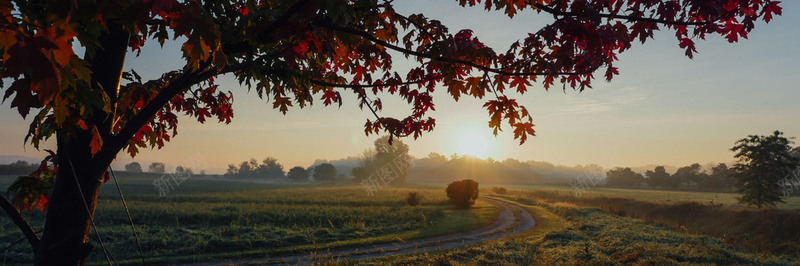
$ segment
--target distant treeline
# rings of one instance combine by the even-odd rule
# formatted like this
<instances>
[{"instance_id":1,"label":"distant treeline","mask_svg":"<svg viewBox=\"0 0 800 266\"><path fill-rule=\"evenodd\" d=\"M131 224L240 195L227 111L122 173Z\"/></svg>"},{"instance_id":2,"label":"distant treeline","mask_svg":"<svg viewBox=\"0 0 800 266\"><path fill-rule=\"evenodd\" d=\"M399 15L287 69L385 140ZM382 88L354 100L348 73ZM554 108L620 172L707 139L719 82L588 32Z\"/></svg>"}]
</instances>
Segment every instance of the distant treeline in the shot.
<instances>
[{"instance_id":1,"label":"distant treeline","mask_svg":"<svg viewBox=\"0 0 800 266\"><path fill-rule=\"evenodd\" d=\"M674 174L668 174L663 166L658 166L651 170L647 170L644 175L635 172L629 168L616 168L606 172L607 181L605 186L620 188L643 188L677 190L687 190L717 192L730 192L736 189L734 185L736 183L735 174L736 172L723 163L718 164L709 170L703 170L699 163L695 163L690 165L679 168Z\"/></svg>"},{"instance_id":2,"label":"distant treeline","mask_svg":"<svg viewBox=\"0 0 800 266\"><path fill-rule=\"evenodd\" d=\"M414 160L409 172L409 182L424 182L445 183L463 179L472 179L482 183L493 184L564 184L584 173L587 169L599 166L591 165L571 167L536 161L528 161L524 162L514 159L508 159L501 161L497 161L490 158L484 159L468 156L451 155L449 158L437 153L430 153L427 157Z\"/></svg>"},{"instance_id":3,"label":"distant treeline","mask_svg":"<svg viewBox=\"0 0 800 266\"><path fill-rule=\"evenodd\" d=\"M36 170L38 166L37 164L31 164L25 161L20 160L16 162L8 165L0 165L0 175L27 175Z\"/></svg>"}]
</instances>

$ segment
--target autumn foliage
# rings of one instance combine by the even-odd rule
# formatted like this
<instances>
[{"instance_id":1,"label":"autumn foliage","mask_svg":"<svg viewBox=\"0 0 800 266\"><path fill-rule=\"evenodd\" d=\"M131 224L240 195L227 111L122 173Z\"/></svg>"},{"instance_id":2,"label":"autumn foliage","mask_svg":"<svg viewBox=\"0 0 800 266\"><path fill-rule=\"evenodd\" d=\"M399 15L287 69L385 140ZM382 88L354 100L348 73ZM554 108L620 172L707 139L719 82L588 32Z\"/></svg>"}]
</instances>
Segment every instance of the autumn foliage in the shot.
<instances>
[{"instance_id":1,"label":"autumn foliage","mask_svg":"<svg viewBox=\"0 0 800 266\"><path fill-rule=\"evenodd\" d=\"M696 51L695 42L709 35L723 36L731 43L747 37L759 19L768 22L782 13L779 0L546 0L518 1L458 0L460 7L502 12L511 18L522 12L535 12L553 20L541 29L531 29L508 47L488 47L470 29L452 30L440 21L421 14L400 14L390 1L301 0L297 1L264 0L192 1L164 0L121 1L0 0L0 79L4 101L31 122L26 140L36 147L52 137L58 142L57 159L61 167L52 190L51 207L70 209L54 212L75 217L48 217L49 225L58 222L63 226L87 226L93 207L86 214L70 182L56 182L64 175L77 180L80 193L94 207L97 190L108 166L121 150L135 157L141 148L160 148L177 134L179 114L189 116L202 123L211 120L228 124L233 117L232 94L215 83L215 78L228 73L284 115L292 107L304 107L320 102L324 105L342 105L342 92L355 94L359 107L368 109L376 117L365 122L365 134L390 133L393 137L414 136L433 130L436 122L428 113L435 109L433 91L446 90L455 101L465 96L482 99L489 116L488 125L496 133L509 127L521 144L535 133L530 112L515 99L534 87L584 90L590 88L598 72L607 82L620 73L614 62L636 42L646 43L657 30L671 30L690 59ZM141 53L143 45L163 44L168 41L179 41L185 65L151 80L143 80L136 71L123 67L126 52ZM381 116L382 97L397 97L409 103L410 112L399 117ZM76 240L86 241L86 234L67 241L45 237L49 242L63 244L70 262L85 252ZM393 67L393 53L408 57L415 65L401 72ZM86 50L84 56L75 55L73 46L80 45ZM50 250L41 250L37 258L45 258ZM48 256L55 262L65 263L59 256ZM44 236L60 230L45 228ZM36 200L21 200L30 207Z\"/></svg>"}]
</instances>

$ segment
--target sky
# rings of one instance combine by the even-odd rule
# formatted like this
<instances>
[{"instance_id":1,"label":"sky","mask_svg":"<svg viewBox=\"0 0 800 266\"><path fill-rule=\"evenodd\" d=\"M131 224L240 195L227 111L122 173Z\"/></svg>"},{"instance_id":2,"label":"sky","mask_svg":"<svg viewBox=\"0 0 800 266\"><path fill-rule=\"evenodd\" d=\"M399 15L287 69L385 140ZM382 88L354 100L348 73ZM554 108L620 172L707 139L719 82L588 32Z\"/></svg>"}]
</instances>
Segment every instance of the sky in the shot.
<instances>
[{"instance_id":1,"label":"sky","mask_svg":"<svg viewBox=\"0 0 800 266\"><path fill-rule=\"evenodd\" d=\"M617 64L621 74L608 83L601 78L593 83L594 88L581 92L556 88L548 92L538 85L515 97L533 113L536 135L520 146L509 128L495 136L487 125L488 113L481 107L484 100L462 99L456 103L443 89L434 94L436 129L418 139L408 138L401 140L409 145L411 156L424 157L433 152L444 154L469 154L501 160L508 158L543 161L571 166L596 163L606 167L647 165L651 164L681 166L697 163L733 162L732 147L737 140L753 134L765 135L779 129L787 136L800 136L800 21L800 1L783 1L783 14L768 24L758 23L747 39L731 44L717 36L697 43L698 54L692 60L686 57L671 32L660 32L644 45L635 43L632 49L621 55ZM374 119L369 110L360 110L354 97L346 96L341 108L318 105L306 109L292 108L285 116L229 77L220 78L221 88L234 92L234 120L228 125L184 119L179 122L178 135L161 150L145 150L134 158L120 153L113 167L120 168L133 160L148 166L150 162L163 162L170 166L199 155L206 163L206 172L222 173L228 164L255 158L276 157L286 170L295 166L309 166L317 159L333 160L357 155L371 146L377 135L366 136L362 128L367 119ZM440 20L454 33L461 29L471 28L480 40L499 51L505 51L510 44L551 21L553 17L529 12L510 19L499 12L488 13L481 8L459 8L456 1L406 0L394 2L400 14L421 13ZM9 155L42 158L45 153L23 143L30 119L24 121L7 101L0 106L0 155ZM179 45L167 43L163 48L150 41L139 58L129 53L125 69L134 69L146 79L159 77L161 73L181 67ZM385 115L405 116L412 108L402 102L383 96ZM396 68L402 69L408 65L396 57ZM52 141L41 148L52 148L56 144Z\"/></svg>"}]
</instances>

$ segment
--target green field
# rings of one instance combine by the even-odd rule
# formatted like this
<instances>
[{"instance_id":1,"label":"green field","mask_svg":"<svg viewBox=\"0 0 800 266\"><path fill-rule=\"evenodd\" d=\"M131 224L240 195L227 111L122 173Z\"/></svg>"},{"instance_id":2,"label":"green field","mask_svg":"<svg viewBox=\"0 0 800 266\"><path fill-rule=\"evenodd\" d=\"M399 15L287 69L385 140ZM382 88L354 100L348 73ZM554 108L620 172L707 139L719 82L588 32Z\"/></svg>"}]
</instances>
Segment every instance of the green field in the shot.
<instances>
[{"instance_id":1,"label":"green field","mask_svg":"<svg viewBox=\"0 0 800 266\"><path fill-rule=\"evenodd\" d=\"M428 265L632 265L798 265L799 261L796 256L774 256L761 253L748 252L719 240L701 235L688 234L680 230L674 230L659 224L619 216L591 207L582 207L562 202L546 203L532 198L520 197L502 197L507 201L519 203L532 213L538 224L536 228L528 233L517 236L457 250L416 254L407 256L370 260L367 264Z\"/></svg>"},{"instance_id":2,"label":"green field","mask_svg":"<svg viewBox=\"0 0 800 266\"><path fill-rule=\"evenodd\" d=\"M747 209L752 207L737 204L736 198L742 194L718 192L702 192L680 191L653 190L633 189L625 189L594 187L579 191L570 187L554 186L517 186L514 188L522 191L533 190L546 190L557 191L563 193L570 193L578 197L615 197L630 198L643 201L649 201L659 203L694 202L705 204L711 203L718 204L722 204L729 207ZM787 203L779 203L775 208L786 209L800 209L800 197L795 196L784 199Z\"/></svg>"},{"instance_id":3,"label":"green field","mask_svg":"<svg viewBox=\"0 0 800 266\"><path fill-rule=\"evenodd\" d=\"M140 174L119 177L149 265L265 257L290 254L304 254L341 248L367 246L377 243L442 235L478 228L493 221L499 212L493 206L479 201L471 210L456 210L449 204L441 187L413 185L403 188L383 188L370 198L360 186L323 186L301 183L269 184L194 177L160 197L153 184L156 175ZM759 211L735 204L735 194L591 188L577 197L569 187L509 187L515 191L492 197L520 204L532 213L537 221L537 228L522 235L448 251L425 253L362 261L355 264L520 265L554 264L558 265L605 264L760 264L774 265L798 264L798 244L789 244L779 235L798 236L793 221L800 221L796 211L789 210L798 204L796 197L774 211ZM140 264L138 251L115 186L111 182L102 187L95 219L104 242L116 261L123 264ZM26 241L21 241L4 252L2 262L7 265L30 264L32 256ZM23 238L6 216L0 217L0 249ZM406 206L403 199L409 191L419 191L423 196L423 205L414 207ZM91 264L107 264L96 240L90 240L96 248L91 255ZM25 214L37 230L42 228L43 214L36 211ZM784 221L772 231L760 230L774 220ZM0 176L0 188L6 187L13 178ZM482 185L482 196L489 196L492 185ZM746 236L750 241L731 240L731 235ZM665 213L684 220L657 218ZM758 251L759 246L773 248L766 251ZM711 224L717 231L704 230ZM764 243L772 238L775 243Z\"/></svg>"},{"instance_id":4,"label":"green field","mask_svg":"<svg viewBox=\"0 0 800 266\"><path fill-rule=\"evenodd\" d=\"M478 228L493 221L499 212L490 205L482 203L469 211L453 209L441 189L419 188L384 188L369 198L362 187L313 187L296 184L263 184L220 180L190 179L160 198L152 182L158 176L142 176L120 177L123 190L141 241L142 248L149 263L190 262L230 258L275 256L290 253L301 253L345 247L441 235ZM115 186L107 183L102 189L95 220L107 248L119 263L140 263L136 245ZM23 241L9 249L4 256L5 264L28 264L32 259L30 247ZM0 220L0 242L9 244L23 237L4 214ZM409 191L419 191L424 198L420 206L410 207L405 205L404 198ZM35 211L27 214L35 229L42 228L43 214ZM93 262L102 264L106 261L96 242L92 241L96 248L91 257Z\"/></svg>"}]
</instances>

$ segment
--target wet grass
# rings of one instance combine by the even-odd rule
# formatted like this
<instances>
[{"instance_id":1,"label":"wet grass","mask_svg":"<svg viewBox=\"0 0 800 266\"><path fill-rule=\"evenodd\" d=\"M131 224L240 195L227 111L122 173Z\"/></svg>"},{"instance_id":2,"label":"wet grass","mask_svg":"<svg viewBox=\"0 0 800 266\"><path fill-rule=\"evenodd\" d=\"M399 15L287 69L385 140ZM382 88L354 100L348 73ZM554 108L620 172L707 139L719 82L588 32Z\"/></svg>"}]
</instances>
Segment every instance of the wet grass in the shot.
<instances>
[{"instance_id":1,"label":"wet grass","mask_svg":"<svg viewBox=\"0 0 800 266\"><path fill-rule=\"evenodd\" d=\"M262 184L196 178L187 180L174 190L160 197L152 183L155 177L151 176L120 177L120 180L148 263L153 264L265 257L286 254L302 253L441 235L478 228L491 222L498 216L498 210L483 202L471 210L457 210L448 203L443 190L419 188L384 188L371 197L359 186L314 187L304 184ZM129 227L127 217L113 185L104 185L99 200L95 220L107 248L119 263L140 263L137 247ZM2 255L6 264L30 264L33 254L24 240ZM5 215L0 217L0 241L2 248L23 237ZM424 198L419 206L406 206L404 199L409 191L418 191ZM37 211L25 214L35 229L43 228L43 215ZM96 249L90 256L92 263L105 264L105 259L96 241L91 241Z\"/></svg>"}]
</instances>

